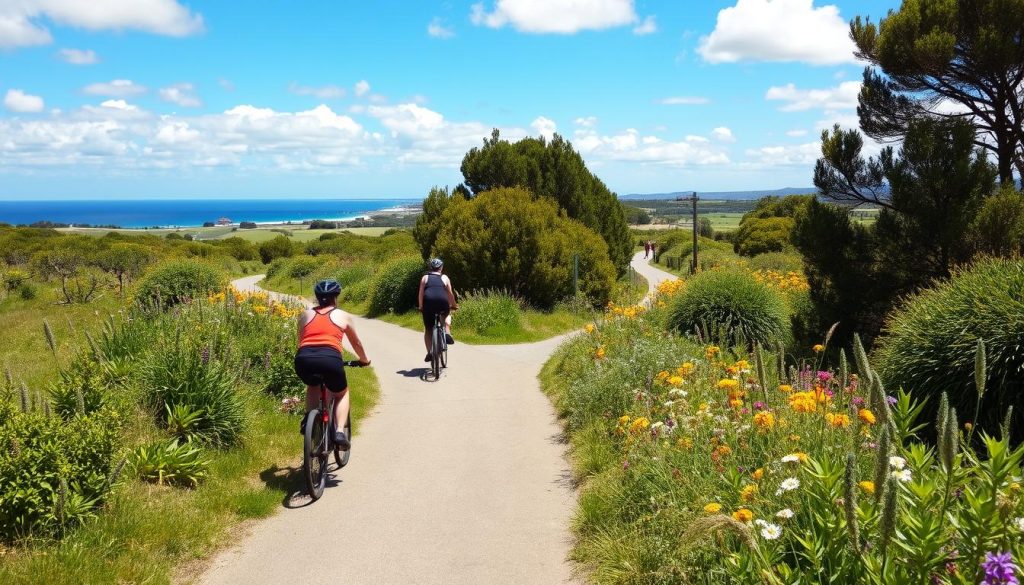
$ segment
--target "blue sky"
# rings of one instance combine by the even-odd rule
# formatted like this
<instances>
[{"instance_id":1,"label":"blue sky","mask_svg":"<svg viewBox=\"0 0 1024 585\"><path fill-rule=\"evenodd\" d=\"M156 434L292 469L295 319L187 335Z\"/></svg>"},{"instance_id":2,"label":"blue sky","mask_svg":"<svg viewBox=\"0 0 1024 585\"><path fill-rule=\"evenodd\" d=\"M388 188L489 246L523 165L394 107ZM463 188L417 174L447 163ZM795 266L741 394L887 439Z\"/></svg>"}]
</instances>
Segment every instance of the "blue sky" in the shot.
<instances>
[{"instance_id":1,"label":"blue sky","mask_svg":"<svg viewBox=\"0 0 1024 585\"><path fill-rule=\"evenodd\" d=\"M418 197L434 185L458 184L461 156L497 126L509 138L558 132L573 142L594 172L619 194L683 190L724 191L810 185L820 130L834 123L853 126L862 65L855 61L845 34L846 22L857 14L882 17L897 1L738 0L722 1L639 0L319 1L184 2L177 0L25 0L0 10L0 199L329 196L333 197Z\"/></svg>"}]
</instances>

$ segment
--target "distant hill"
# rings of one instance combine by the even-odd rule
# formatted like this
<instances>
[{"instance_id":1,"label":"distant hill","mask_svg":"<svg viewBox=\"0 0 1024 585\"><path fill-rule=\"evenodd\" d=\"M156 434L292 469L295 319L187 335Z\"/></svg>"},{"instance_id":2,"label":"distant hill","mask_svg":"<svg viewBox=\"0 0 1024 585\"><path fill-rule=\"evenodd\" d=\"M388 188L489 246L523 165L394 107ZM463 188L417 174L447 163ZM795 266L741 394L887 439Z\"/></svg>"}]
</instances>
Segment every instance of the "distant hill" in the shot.
<instances>
[{"instance_id":1,"label":"distant hill","mask_svg":"<svg viewBox=\"0 0 1024 585\"><path fill-rule=\"evenodd\" d=\"M765 196L773 195L808 194L817 193L817 189L812 187L792 188L787 187L773 190L740 191L720 192L705 192L697 191L698 197L703 199L726 200L755 200ZM630 194L620 196L619 200L673 200L680 196L689 198L693 191L679 191L681 192L662 193Z\"/></svg>"}]
</instances>

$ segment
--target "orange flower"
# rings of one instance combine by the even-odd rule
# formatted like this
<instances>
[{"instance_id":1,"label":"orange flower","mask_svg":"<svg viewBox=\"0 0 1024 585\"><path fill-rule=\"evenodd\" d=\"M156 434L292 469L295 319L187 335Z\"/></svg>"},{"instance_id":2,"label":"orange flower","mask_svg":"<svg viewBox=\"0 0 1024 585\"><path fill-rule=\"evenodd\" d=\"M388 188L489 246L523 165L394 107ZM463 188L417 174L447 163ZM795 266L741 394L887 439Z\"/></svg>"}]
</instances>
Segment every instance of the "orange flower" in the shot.
<instances>
[{"instance_id":1,"label":"orange flower","mask_svg":"<svg viewBox=\"0 0 1024 585\"><path fill-rule=\"evenodd\" d=\"M604 359L606 352L605 348L603 345L598 347L594 354L597 359Z\"/></svg>"},{"instance_id":2,"label":"orange flower","mask_svg":"<svg viewBox=\"0 0 1024 585\"><path fill-rule=\"evenodd\" d=\"M820 353L824 351L825 350L825 346L821 344L817 344L812 347L812 350L816 353Z\"/></svg>"},{"instance_id":3,"label":"orange flower","mask_svg":"<svg viewBox=\"0 0 1024 585\"><path fill-rule=\"evenodd\" d=\"M715 452L720 456L726 456L732 454L732 449L727 445L720 445Z\"/></svg>"},{"instance_id":4,"label":"orange flower","mask_svg":"<svg viewBox=\"0 0 1024 585\"><path fill-rule=\"evenodd\" d=\"M748 484L741 489L740 496L743 502L750 502L755 496L758 490L757 484Z\"/></svg>"},{"instance_id":5,"label":"orange flower","mask_svg":"<svg viewBox=\"0 0 1024 585\"><path fill-rule=\"evenodd\" d=\"M752 478L756 481L760 481L763 477L764 473L764 469L762 468L758 468L751 474Z\"/></svg>"},{"instance_id":6,"label":"orange flower","mask_svg":"<svg viewBox=\"0 0 1024 585\"><path fill-rule=\"evenodd\" d=\"M747 523L753 520L754 516L750 510L746 508L741 508L736 510L732 515L735 520L742 522Z\"/></svg>"},{"instance_id":7,"label":"orange flower","mask_svg":"<svg viewBox=\"0 0 1024 585\"><path fill-rule=\"evenodd\" d=\"M754 414L753 421L754 425L762 429L772 429L775 425L775 416L771 412L761 412Z\"/></svg>"},{"instance_id":8,"label":"orange flower","mask_svg":"<svg viewBox=\"0 0 1024 585\"><path fill-rule=\"evenodd\" d=\"M872 425L876 423L876 418L872 411L865 409L860 409L858 412L858 418L865 424Z\"/></svg>"},{"instance_id":9,"label":"orange flower","mask_svg":"<svg viewBox=\"0 0 1024 585\"><path fill-rule=\"evenodd\" d=\"M845 428L849 426L851 421L849 416L845 414L826 413L825 417L827 422L832 426L836 428Z\"/></svg>"},{"instance_id":10,"label":"orange flower","mask_svg":"<svg viewBox=\"0 0 1024 585\"><path fill-rule=\"evenodd\" d=\"M783 392L788 394L792 392L792 386L787 384L783 384L779 386L779 391Z\"/></svg>"}]
</instances>

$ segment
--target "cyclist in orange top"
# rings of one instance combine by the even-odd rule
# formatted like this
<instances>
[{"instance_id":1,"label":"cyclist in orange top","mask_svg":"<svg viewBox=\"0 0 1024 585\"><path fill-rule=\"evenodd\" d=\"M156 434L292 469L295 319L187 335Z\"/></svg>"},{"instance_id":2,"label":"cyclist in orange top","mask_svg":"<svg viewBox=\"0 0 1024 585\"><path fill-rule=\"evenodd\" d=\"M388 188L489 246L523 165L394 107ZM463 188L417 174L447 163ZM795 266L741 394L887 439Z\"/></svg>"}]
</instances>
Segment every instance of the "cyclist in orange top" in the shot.
<instances>
[{"instance_id":1,"label":"cyclist in orange top","mask_svg":"<svg viewBox=\"0 0 1024 585\"><path fill-rule=\"evenodd\" d=\"M336 280L323 280L315 284L314 291L319 306L304 310L298 317L298 349L294 361L295 372L307 386L306 413L317 406L319 399L319 387L321 378L329 391L333 392L335 421L347 421L350 405L350 401L342 354L342 340L346 337L363 365L370 364L353 324L351 315L337 308L336 301L342 289ZM335 429L335 441L342 450L348 450L350 445L349 439L342 429ZM300 434L305 430L305 415L300 426Z\"/></svg>"}]
</instances>

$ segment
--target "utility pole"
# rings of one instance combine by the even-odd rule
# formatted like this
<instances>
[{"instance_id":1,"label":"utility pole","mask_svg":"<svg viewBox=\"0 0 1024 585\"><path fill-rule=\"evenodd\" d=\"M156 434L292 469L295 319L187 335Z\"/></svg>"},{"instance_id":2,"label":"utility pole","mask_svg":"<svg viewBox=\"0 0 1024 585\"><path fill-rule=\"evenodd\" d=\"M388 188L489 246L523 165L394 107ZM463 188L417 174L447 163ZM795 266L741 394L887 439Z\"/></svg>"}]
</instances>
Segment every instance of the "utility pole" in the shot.
<instances>
[{"instance_id":1,"label":"utility pole","mask_svg":"<svg viewBox=\"0 0 1024 585\"><path fill-rule=\"evenodd\" d=\"M692 203L692 243L691 266L691 274L695 274L697 272L698 264L698 223L697 204L698 198L696 192L692 192L692 195L690 199Z\"/></svg>"}]
</instances>

